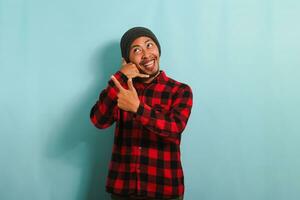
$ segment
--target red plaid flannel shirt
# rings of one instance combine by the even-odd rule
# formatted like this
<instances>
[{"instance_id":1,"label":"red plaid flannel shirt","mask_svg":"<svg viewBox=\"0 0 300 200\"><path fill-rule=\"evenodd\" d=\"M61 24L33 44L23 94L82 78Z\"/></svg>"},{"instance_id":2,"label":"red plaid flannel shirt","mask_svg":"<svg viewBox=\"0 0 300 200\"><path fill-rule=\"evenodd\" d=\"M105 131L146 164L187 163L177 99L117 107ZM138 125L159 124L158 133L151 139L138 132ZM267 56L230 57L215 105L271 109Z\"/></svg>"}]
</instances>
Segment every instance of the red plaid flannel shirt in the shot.
<instances>
[{"instance_id":1,"label":"red plaid flannel shirt","mask_svg":"<svg viewBox=\"0 0 300 200\"><path fill-rule=\"evenodd\" d=\"M192 107L192 92L189 86L167 77L163 70L151 83L147 84L137 80L132 81L140 99L140 104L137 113L128 112L117 108L117 99L118 89L111 79L106 89L101 92L99 99L93 107L90 114L91 122L98 128L102 129L107 127L116 122L113 150L106 185L107 192L120 195L128 195L143 196L153 198L170 198L182 196L184 192L184 177L181 163L180 150L181 135L187 123ZM124 88L128 88L127 83L127 77L119 71L114 75L119 81Z\"/></svg>"}]
</instances>

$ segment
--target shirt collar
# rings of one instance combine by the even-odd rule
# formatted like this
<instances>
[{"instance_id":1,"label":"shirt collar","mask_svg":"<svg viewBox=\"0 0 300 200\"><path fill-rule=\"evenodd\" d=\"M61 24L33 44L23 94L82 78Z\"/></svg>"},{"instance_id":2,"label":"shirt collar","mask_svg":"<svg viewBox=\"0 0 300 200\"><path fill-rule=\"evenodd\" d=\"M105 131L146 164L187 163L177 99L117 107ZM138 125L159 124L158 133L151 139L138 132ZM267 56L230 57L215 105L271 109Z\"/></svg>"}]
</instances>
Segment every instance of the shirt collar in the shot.
<instances>
[{"instance_id":1,"label":"shirt collar","mask_svg":"<svg viewBox=\"0 0 300 200\"><path fill-rule=\"evenodd\" d=\"M151 83L165 83L168 79L168 78L163 70L161 70L160 73Z\"/></svg>"}]
</instances>

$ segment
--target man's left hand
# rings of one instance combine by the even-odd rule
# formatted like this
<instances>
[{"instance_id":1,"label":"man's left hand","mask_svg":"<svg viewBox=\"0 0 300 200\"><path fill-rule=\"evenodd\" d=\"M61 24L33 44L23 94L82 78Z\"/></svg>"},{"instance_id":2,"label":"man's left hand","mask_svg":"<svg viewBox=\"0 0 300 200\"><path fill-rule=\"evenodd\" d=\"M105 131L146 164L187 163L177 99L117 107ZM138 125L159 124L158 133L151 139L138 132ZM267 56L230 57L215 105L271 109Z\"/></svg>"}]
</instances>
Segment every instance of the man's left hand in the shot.
<instances>
[{"instance_id":1,"label":"man's left hand","mask_svg":"<svg viewBox=\"0 0 300 200\"><path fill-rule=\"evenodd\" d=\"M118 97L118 107L126 111L130 111L136 113L138 109L140 102L137 92L133 85L132 80L132 78L129 78L127 83L129 88L128 90L122 87L122 86L117 79L113 76L111 76L111 78L116 86L119 90Z\"/></svg>"}]
</instances>

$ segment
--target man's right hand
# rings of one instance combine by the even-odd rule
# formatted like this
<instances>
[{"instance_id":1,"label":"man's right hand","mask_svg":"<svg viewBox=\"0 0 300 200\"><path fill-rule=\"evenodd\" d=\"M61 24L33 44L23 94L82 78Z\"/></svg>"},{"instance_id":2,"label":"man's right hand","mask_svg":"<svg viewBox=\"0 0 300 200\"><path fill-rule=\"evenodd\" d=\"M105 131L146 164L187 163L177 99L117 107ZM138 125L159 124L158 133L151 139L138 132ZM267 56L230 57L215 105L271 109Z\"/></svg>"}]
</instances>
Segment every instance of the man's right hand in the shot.
<instances>
[{"instance_id":1,"label":"man's right hand","mask_svg":"<svg viewBox=\"0 0 300 200\"><path fill-rule=\"evenodd\" d=\"M133 63L127 63L123 57L122 59L122 66L120 70L123 74L127 76L128 79L134 78L136 77L147 78L150 76L146 74L141 74L138 69L136 65Z\"/></svg>"}]
</instances>

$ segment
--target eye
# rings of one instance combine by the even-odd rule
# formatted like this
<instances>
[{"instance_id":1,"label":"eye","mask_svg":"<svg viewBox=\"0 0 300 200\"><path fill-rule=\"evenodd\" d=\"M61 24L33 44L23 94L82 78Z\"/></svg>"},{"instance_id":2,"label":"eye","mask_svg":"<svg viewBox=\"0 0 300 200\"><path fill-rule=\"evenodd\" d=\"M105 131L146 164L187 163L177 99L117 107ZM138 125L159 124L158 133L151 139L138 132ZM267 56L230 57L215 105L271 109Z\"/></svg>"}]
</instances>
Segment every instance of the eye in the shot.
<instances>
[{"instance_id":1,"label":"eye","mask_svg":"<svg viewBox=\"0 0 300 200\"><path fill-rule=\"evenodd\" d=\"M136 55L137 54L141 51L139 48L134 48L133 51Z\"/></svg>"},{"instance_id":2,"label":"eye","mask_svg":"<svg viewBox=\"0 0 300 200\"><path fill-rule=\"evenodd\" d=\"M147 48L151 48L153 45L154 44L150 42L148 43L147 44Z\"/></svg>"}]
</instances>

